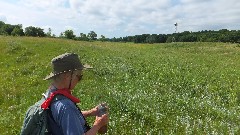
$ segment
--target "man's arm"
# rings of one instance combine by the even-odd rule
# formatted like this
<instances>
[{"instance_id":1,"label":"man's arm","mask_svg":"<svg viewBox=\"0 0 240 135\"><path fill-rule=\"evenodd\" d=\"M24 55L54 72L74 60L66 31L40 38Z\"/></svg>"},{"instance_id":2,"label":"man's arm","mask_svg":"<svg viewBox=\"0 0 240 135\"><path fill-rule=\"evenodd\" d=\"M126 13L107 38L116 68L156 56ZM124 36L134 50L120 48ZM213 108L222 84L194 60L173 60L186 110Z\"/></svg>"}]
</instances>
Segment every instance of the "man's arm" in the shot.
<instances>
[{"instance_id":1,"label":"man's arm","mask_svg":"<svg viewBox=\"0 0 240 135\"><path fill-rule=\"evenodd\" d=\"M55 122L59 125L62 130L63 134L67 134L78 135L84 134L84 130L83 128L84 122L84 118L81 119L80 116L82 115L78 115L77 112L78 110L74 108L75 106L76 105L69 103L72 102L67 99L63 99L65 100L57 101L56 103L52 104L51 108Z\"/></svg>"},{"instance_id":2,"label":"man's arm","mask_svg":"<svg viewBox=\"0 0 240 135\"><path fill-rule=\"evenodd\" d=\"M99 112L98 111L98 106L100 105L98 105L92 109L85 111L81 111L83 115L85 118L91 116L97 116ZM107 109L108 111L108 106L105 106Z\"/></svg>"},{"instance_id":3,"label":"man's arm","mask_svg":"<svg viewBox=\"0 0 240 135\"><path fill-rule=\"evenodd\" d=\"M96 116L98 112L98 110L96 106L95 108L85 111L81 111L83 115L85 118L91 116Z\"/></svg>"},{"instance_id":4,"label":"man's arm","mask_svg":"<svg viewBox=\"0 0 240 135\"><path fill-rule=\"evenodd\" d=\"M96 135L97 134L99 129L100 129L100 127L96 125L93 125L93 127L83 135Z\"/></svg>"},{"instance_id":5,"label":"man's arm","mask_svg":"<svg viewBox=\"0 0 240 135\"><path fill-rule=\"evenodd\" d=\"M108 116L109 115L105 114L100 117L96 116L95 122L94 123L91 129L84 134L86 135L96 135L101 127L107 124L109 120Z\"/></svg>"}]
</instances>

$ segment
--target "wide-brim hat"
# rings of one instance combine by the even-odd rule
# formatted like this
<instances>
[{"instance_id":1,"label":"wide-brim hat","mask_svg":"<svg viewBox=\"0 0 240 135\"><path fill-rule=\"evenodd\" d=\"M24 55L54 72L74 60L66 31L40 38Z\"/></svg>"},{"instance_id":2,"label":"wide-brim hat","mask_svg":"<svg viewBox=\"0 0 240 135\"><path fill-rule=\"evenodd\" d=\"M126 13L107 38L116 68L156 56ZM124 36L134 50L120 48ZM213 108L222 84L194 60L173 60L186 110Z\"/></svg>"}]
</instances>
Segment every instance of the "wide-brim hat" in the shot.
<instances>
[{"instance_id":1,"label":"wide-brim hat","mask_svg":"<svg viewBox=\"0 0 240 135\"><path fill-rule=\"evenodd\" d=\"M53 78L53 77L63 73L77 70L81 70L93 68L91 66L86 64L84 65L81 63L79 58L77 54L73 53L66 53L61 55L60 55L52 59L52 62L51 60L53 70L49 75L44 78L44 80L48 80Z\"/></svg>"}]
</instances>

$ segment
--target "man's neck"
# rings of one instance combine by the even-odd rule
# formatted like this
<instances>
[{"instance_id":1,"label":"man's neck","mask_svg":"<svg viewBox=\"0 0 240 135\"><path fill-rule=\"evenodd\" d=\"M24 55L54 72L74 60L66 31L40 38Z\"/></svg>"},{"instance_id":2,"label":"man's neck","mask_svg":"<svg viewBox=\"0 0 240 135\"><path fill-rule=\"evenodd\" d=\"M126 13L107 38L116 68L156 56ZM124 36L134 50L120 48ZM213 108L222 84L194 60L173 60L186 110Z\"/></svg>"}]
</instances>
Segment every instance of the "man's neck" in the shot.
<instances>
[{"instance_id":1,"label":"man's neck","mask_svg":"<svg viewBox=\"0 0 240 135\"><path fill-rule=\"evenodd\" d=\"M61 89L68 88L68 86L66 86L64 82L53 82L52 85L58 89Z\"/></svg>"}]
</instances>

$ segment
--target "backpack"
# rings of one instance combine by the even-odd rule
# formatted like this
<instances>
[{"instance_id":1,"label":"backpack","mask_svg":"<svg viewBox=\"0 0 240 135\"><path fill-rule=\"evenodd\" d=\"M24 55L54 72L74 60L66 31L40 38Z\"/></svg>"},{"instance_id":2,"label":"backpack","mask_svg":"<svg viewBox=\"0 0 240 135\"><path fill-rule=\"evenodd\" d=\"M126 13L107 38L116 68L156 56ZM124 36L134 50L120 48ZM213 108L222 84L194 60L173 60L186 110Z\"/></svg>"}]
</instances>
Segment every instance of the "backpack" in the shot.
<instances>
[{"instance_id":1,"label":"backpack","mask_svg":"<svg viewBox=\"0 0 240 135\"><path fill-rule=\"evenodd\" d=\"M51 111L49 108L44 110L41 106L44 102L46 99L47 98L42 98L42 99L35 103L34 105L30 106L26 113L23 124L20 135L50 135L51 133L48 128L48 116L50 113L50 118L52 115ZM60 100L66 98L68 98L62 95L56 95L52 101L52 102L55 101Z\"/></svg>"}]
</instances>

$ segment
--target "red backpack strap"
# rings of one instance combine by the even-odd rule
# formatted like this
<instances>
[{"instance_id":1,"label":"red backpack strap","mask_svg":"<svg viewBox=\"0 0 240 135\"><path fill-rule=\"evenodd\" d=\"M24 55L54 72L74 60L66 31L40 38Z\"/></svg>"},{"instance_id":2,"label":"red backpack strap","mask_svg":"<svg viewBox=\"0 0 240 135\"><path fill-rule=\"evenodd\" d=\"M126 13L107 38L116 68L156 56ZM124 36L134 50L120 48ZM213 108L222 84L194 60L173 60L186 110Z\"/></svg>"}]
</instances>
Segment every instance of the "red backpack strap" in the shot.
<instances>
[{"instance_id":1,"label":"red backpack strap","mask_svg":"<svg viewBox=\"0 0 240 135\"><path fill-rule=\"evenodd\" d=\"M56 91L52 93L51 93L50 97L45 100L41 106L41 109L42 107L45 111L45 109L49 108L50 105L55 96L59 94L63 95L68 98L73 102L75 103L79 103L81 101L79 99L75 97L71 94L70 90L66 89L60 89Z\"/></svg>"}]
</instances>

